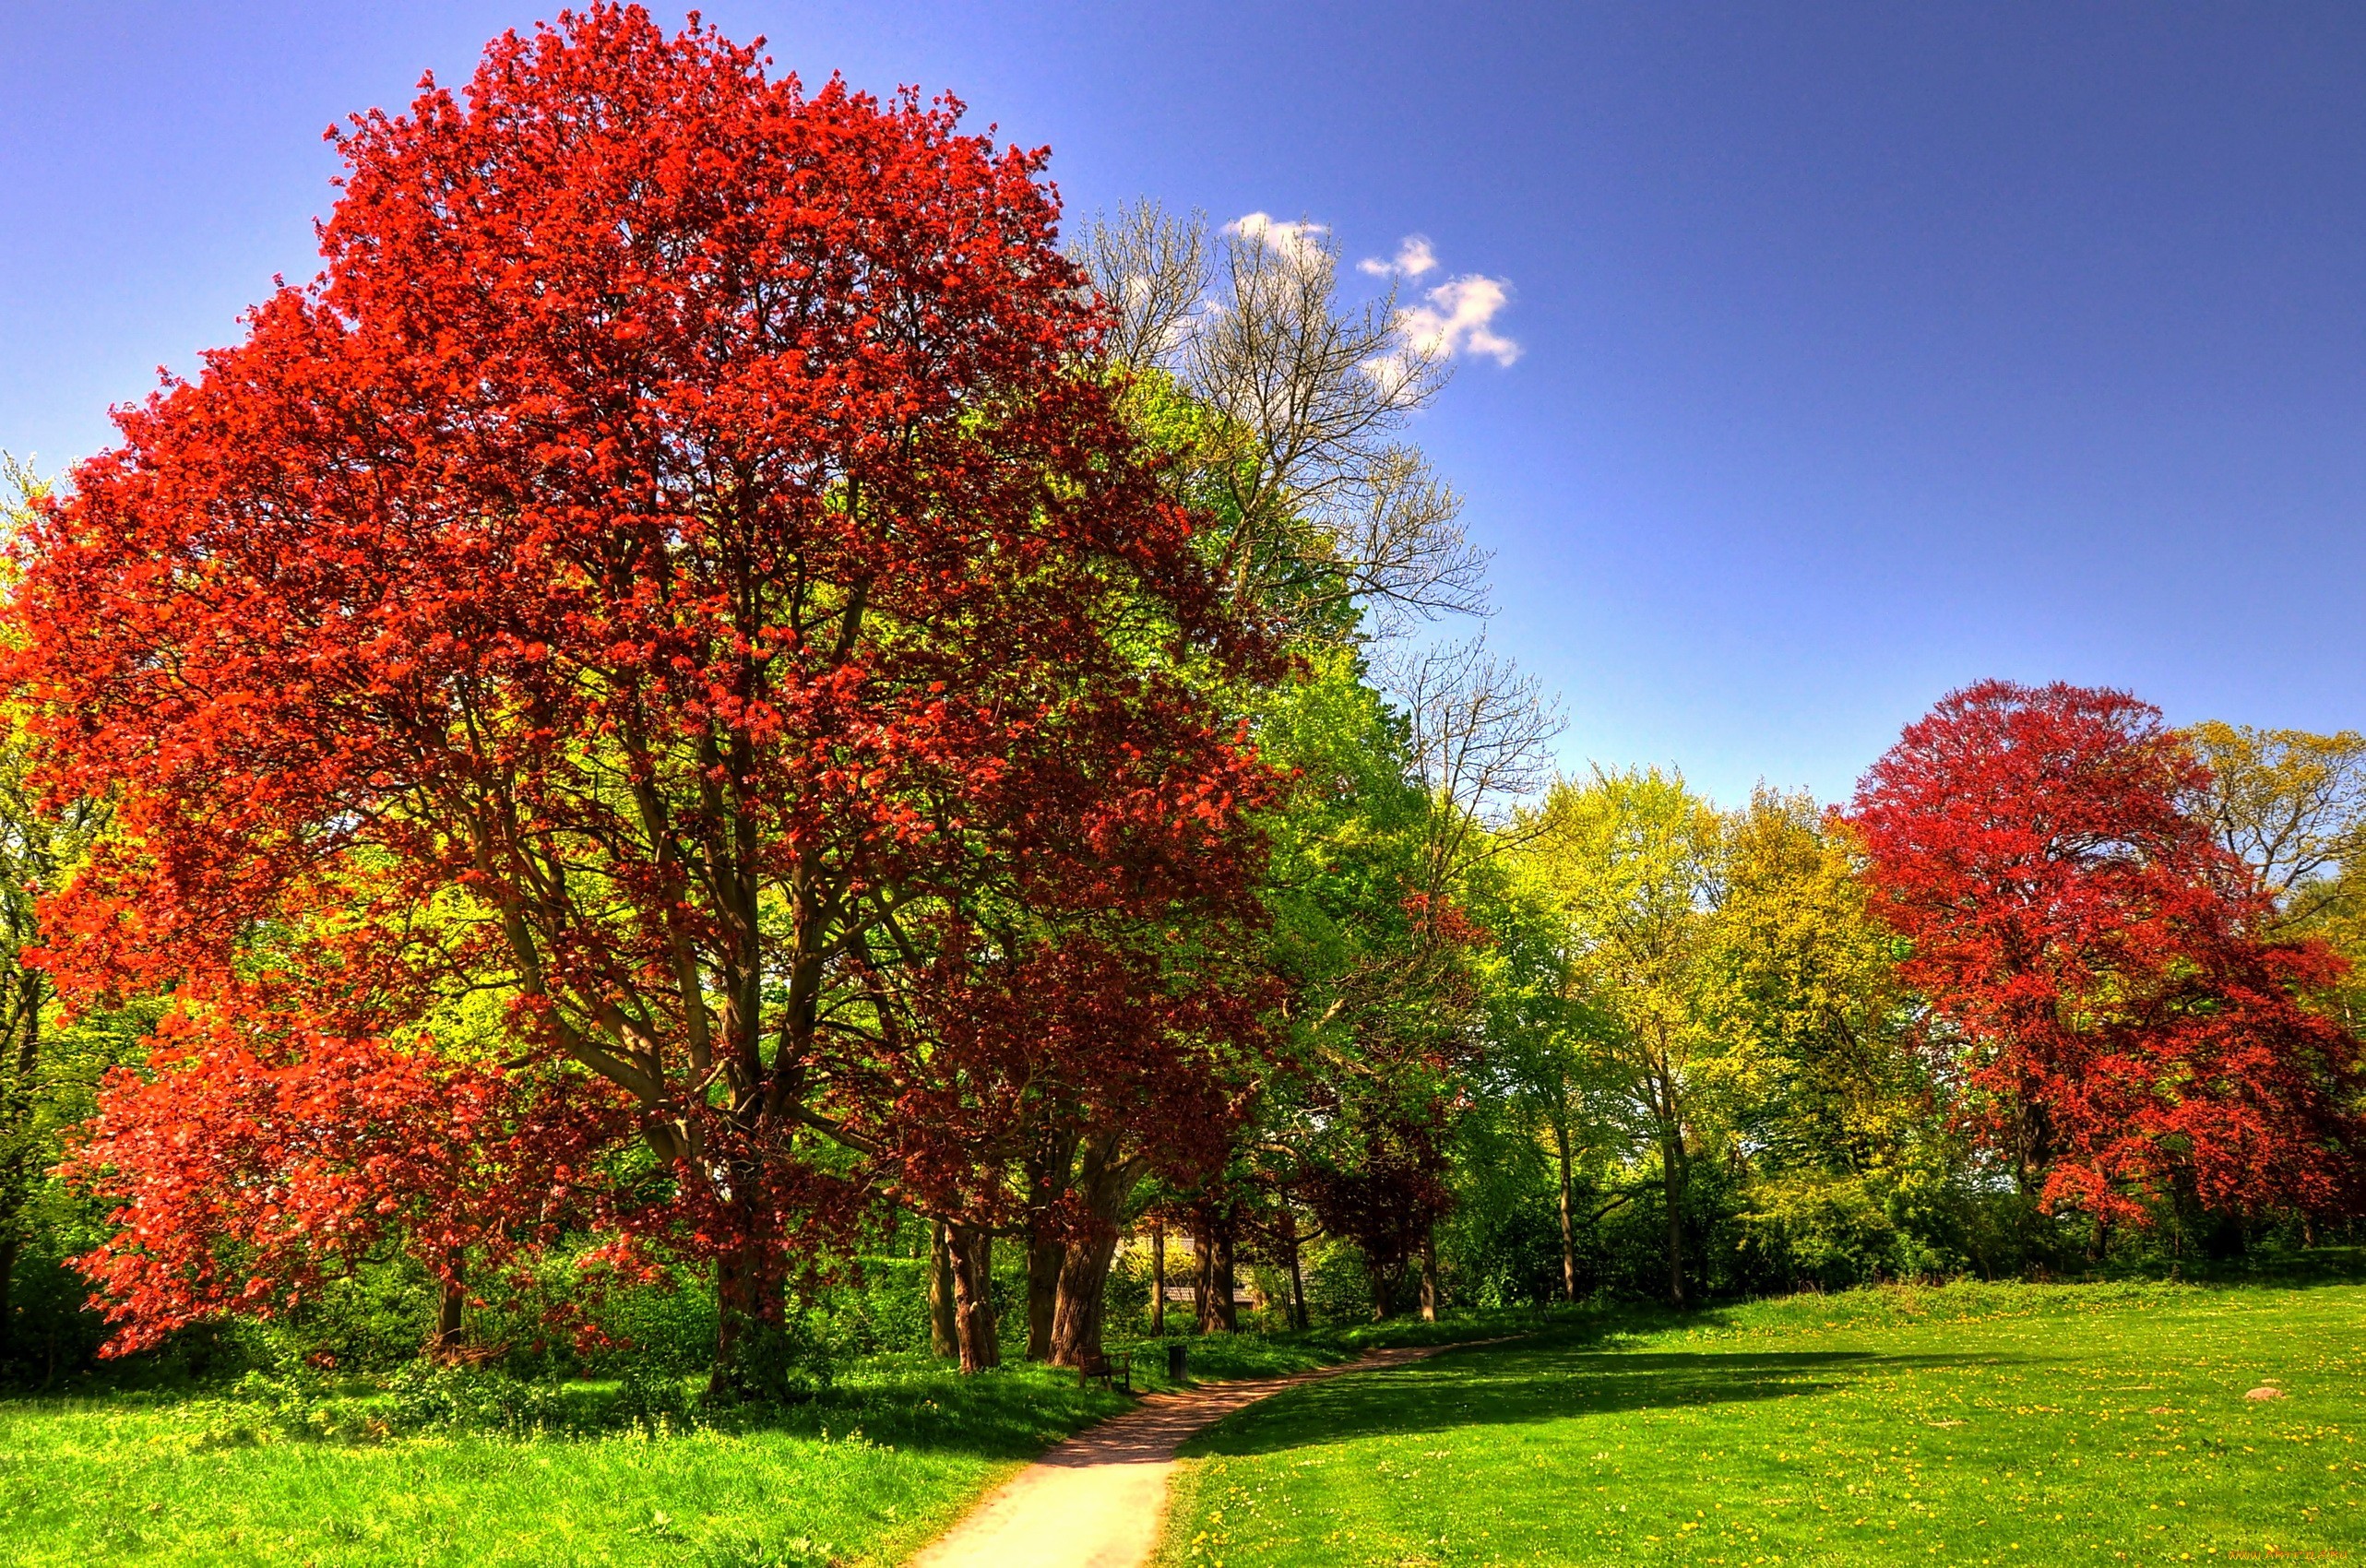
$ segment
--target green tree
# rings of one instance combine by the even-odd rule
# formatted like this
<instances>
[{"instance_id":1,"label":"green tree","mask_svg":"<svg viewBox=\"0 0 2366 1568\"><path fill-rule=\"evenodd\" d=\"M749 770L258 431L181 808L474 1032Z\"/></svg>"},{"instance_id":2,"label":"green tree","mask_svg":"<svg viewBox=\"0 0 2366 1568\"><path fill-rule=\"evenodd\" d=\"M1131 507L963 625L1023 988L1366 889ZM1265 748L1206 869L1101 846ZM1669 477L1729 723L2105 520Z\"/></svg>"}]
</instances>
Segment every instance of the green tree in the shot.
<instances>
[{"instance_id":1,"label":"green tree","mask_svg":"<svg viewBox=\"0 0 2366 1568\"><path fill-rule=\"evenodd\" d=\"M1736 1122L1753 1175L1748 1222L1767 1250L1780 1253L1795 1283L1803 1275L1833 1286L1923 1265L1931 1260L1917 1238L1928 1234L1958 1174L1958 1149L1933 1107L1927 1074L1913 1044L1917 1003L1897 978L1898 943L1869 911L1861 852L1847 825L1824 817L1810 796L1763 790L1728 820L1709 996L1715 1027L1737 1059L1753 1064Z\"/></svg>"},{"instance_id":2,"label":"green tree","mask_svg":"<svg viewBox=\"0 0 2366 1568\"><path fill-rule=\"evenodd\" d=\"M1606 1024L1589 1041L1621 1121L1657 1160L1664 1206L1666 1288L1671 1304L1687 1301L1684 1246L1687 1194L1695 1156L1708 1145L1742 1062L1714 1026L1715 934L1724 844L1718 814L1675 774L1652 769L1595 773L1590 782L1557 782L1532 820L1528 854L1565 925L1574 976Z\"/></svg>"},{"instance_id":3,"label":"green tree","mask_svg":"<svg viewBox=\"0 0 2366 1568\"><path fill-rule=\"evenodd\" d=\"M1541 1146L1552 1167L1562 1296L1574 1302L1579 1295L1578 1233L1635 1197L1633 1187L1613 1194L1580 1217L1581 1193L1593 1194L1600 1167L1621 1140L1616 1108L1621 1078L1608 1047L1618 1026L1589 993L1575 932L1555 904L1540 855L1517 855L1481 916L1495 938L1482 975L1488 1035L1483 1087L1509 1122Z\"/></svg>"}]
</instances>

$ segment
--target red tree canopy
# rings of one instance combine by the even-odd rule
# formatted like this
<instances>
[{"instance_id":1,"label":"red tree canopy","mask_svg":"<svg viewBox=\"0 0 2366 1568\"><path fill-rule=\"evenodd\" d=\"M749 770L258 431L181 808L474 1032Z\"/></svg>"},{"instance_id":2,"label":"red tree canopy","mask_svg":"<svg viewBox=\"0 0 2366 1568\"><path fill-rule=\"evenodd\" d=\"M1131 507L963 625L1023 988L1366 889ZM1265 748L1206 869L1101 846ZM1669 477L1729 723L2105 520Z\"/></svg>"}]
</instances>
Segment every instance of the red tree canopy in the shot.
<instances>
[{"instance_id":1,"label":"red tree canopy","mask_svg":"<svg viewBox=\"0 0 2366 1568\"><path fill-rule=\"evenodd\" d=\"M2051 1204L2075 1204L2102 1218L2144 1218L2143 1199L2178 1194L2220 1209L2290 1204L2326 1211L2356 1201L2361 1148L2357 1041L2300 1000L2335 977L2336 960L2318 946L2265 941L2256 933L2265 905L2251 873L2181 808L2207 776L2153 707L2120 692L1989 682L1952 695L1903 735L1860 785L1852 814L1871 854L1877 908L1912 944L1904 972L1932 1004L1944 1039L1961 1044L1981 1129Z\"/></svg>"},{"instance_id":2,"label":"red tree canopy","mask_svg":"<svg viewBox=\"0 0 2366 1568\"><path fill-rule=\"evenodd\" d=\"M426 84L406 117L372 113L335 137L348 164L317 279L256 308L244 340L120 418L123 445L85 463L26 544L12 680L36 704L55 790L119 797L123 836L53 910L58 973L81 988L174 986L226 1016L289 1016L336 1038L386 1037L487 986L511 996L503 1057L568 1063L613 1085L700 1213L701 1244L765 1253L818 1200L806 1148L817 1131L863 1152L966 1130L879 1103L880 1086L961 1078L961 1056L1027 1048L944 1029L925 993L1079 922L1155 954L1178 922L1248 920L1262 766L1201 693L1266 657L1212 589L1182 512L1088 365L1102 318L1083 277L1059 254L1042 158L957 133L958 104L803 89L707 30L666 38L637 7L601 6L493 43L463 96ZM1208 1027L1236 1027L1172 967L1114 1017L1100 973L1084 979L1100 1035L1134 1042L1125 1075L1193 1078ZM886 1169L825 1161L858 1183L924 1161L907 1146ZM117 1127L96 1146L137 1159Z\"/></svg>"}]
</instances>

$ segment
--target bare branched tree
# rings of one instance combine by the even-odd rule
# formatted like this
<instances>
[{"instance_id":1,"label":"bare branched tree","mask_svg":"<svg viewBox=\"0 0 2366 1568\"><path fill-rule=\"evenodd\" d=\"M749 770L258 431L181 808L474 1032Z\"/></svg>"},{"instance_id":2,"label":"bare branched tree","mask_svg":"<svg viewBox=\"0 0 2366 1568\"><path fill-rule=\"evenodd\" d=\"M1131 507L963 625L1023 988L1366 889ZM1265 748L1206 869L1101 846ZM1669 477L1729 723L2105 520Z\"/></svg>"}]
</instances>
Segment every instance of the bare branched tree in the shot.
<instances>
[{"instance_id":1,"label":"bare branched tree","mask_svg":"<svg viewBox=\"0 0 2366 1568\"><path fill-rule=\"evenodd\" d=\"M1110 363L1132 371L1170 367L1189 337L1195 318L1204 307L1208 279L1207 219L1199 210L1177 219L1147 198L1111 216L1097 214L1074 249L1073 259L1085 267L1111 306L1112 327L1101 346Z\"/></svg>"},{"instance_id":2,"label":"bare branched tree","mask_svg":"<svg viewBox=\"0 0 2366 1568\"><path fill-rule=\"evenodd\" d=\"M1470 865L1509 848L1534 832L1532 814L1516 812L1517 803L1541 790L1552 776L1552 743L1563 729L1564 718L1536 680L1489 650L1482 636L1461 644L1393 652L1380 659L1376 673L1406 715L1415 763L1435 802L1425 855L1432 892L1440 891Z\"/></svg>"},{"instance_id":3,"label":"bare branched tree","mask_svg":"<svg viewBox=\"0 0 2366 1568\"><path fill-rule=\"evenodd\" d=\"M1147 202L1090 226L1077 251L1114 316L1106 351L1113 365L1170 373L1215 416L1192 471L1229 527L1219 563L1233 593L1310 629L1352 601L1370 607L1384 636L1440 614L1486 613L1485 558L1458 527L1462 500L1396 432L1445 385L1448 369L1444 347L1403 333L1394 292L1354 308L1339 300L1338 248L1326 232L1314 225L1244 219L1218 237L1211 289L1204 218L1172 219Z\"/></svg>"}]
</instances>

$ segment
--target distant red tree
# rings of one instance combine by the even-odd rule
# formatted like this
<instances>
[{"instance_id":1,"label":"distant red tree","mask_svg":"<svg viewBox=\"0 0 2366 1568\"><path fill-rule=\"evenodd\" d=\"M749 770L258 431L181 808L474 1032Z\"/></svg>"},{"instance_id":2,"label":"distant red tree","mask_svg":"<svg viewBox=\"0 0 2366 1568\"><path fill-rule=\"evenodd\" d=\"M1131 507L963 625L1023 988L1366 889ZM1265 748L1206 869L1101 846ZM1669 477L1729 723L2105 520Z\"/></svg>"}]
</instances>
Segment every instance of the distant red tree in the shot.
<instances>
[{"instance_id":1,"label":"distant red tree","mask_svg":"<svg viewBox=\"0 0 2366 1568\"><path fill-rule=\"evenodd\" d=\"M1453 1207L1447 1157L1439 1141L1445 1108L1439 1105L1425 1115L1406 1111L1354 1127L1354 1159L1314 1165L1303 1182L1318 1220L1327 1232L1351 1241L1364 1254L1376 1320L1391 1316L1409 1267L1428 1241L1433 1226Z\"/></svg>"},{"instance_id":2,"label":"distant red tree","mask_svg":"<svg viewBox=\"0 0 2366 1568\"><path fill-rule=\"evenodd\" d=\"M2317 944L2267 941L2259 934L2266 906L2249 868L2217 846L2206 826L2182 810L2207 775L2152 707L2117 691L1987 682L1948 696L1877 763L1859 788L1851 814L1870 853L1876 908L1912 945L1903 968L1962 1051L1977 1125L2045 1203L2080 1206L2102 1222L2146 1218L2145 1200L2182 1191L2212 1209L2249 1211L2282 1205L2322 1212L2355 1206L2366 1133L2358 1117L2359 1043L2301 1000L2336 977L2339 961Z\"/></svg>"},{"instance_id":3,"label":"distant red tree","mask_svg":"<svg viewBox=\"0 0 2366 1568\"><path fill-rule=\"evenodd\" d=\"M462 98L427 83L407 117L371 113L339 136L345 190L321 234L326 271L253 311L245 340L119 419L124 444L85 463L26 541L8 675L31 704L54 790L118 798L121 837L52 909L56 972L79 989L178 987L189 1013L268 1041L399 1039L467 989L506 989L505 1065L379 1051L388 1094L495 1098L503 1077L556 1072L600 1080L674 1183L673 1237L719 1270L727 1363L740 1323L775 1313L790 1253L825 1241L866 1196L953 1203L969 1123L925 1087L1020 1040L942 1027L981 920L1023 933L1110 921L1153 947L1163 929L1250 913L1264 767L1203 694L1270 656L1214 588L1182 511L1091 367L1102 308L1059 249L1042 158L957 133L957 105L802 88L708 30L665 37L638 7L599 6L492 45ZM151 1084L119 1083L80 1167L125 1198L127 1233L156 1240L164 1195L143 1164L179 1158L134 1127L152 1108L196 1139L250 1137L247 1123L175 1108L246 1105L283 1046L258 1042L255 1057L159 1058ZM1138 998L1127 1050L1188 1079L1198 1028L1236 1026L1182 977ZM432 1190L368 1151L388 1100L363 1084L272 1114L315 1117L355 1183ZM163 1290L151 1313L122 1248L96 1270L142 1323L186 1315L192 1297ZM272 1129L220 1160L322 1170ZM550 1127L563 1141L615 1120L607 1099L576 1095L586 1121ZM1065 979L1047 973L1030 1004L1061 1015ZM1088 1039L1064 1068L1088 1083L1100 1068ZM318 1212L349 1212L343 1177ZM1142 1099L1083 1095L1101 1113Z\"/></svg>"}]
</instances>

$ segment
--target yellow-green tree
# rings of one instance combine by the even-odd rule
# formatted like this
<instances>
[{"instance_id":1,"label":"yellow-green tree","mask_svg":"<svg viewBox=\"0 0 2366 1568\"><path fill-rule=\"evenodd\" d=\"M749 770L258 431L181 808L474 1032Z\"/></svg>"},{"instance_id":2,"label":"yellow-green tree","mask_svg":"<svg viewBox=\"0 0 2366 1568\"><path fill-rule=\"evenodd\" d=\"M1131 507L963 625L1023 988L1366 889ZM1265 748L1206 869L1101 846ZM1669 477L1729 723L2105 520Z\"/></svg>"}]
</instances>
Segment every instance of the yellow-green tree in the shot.
<instances>
[{"instance_id":1,"label":"yellow-green tree","mask_svg":"<svg viewBox=\"0 0 2366 1568\"><path fill-rule=\"evenodd\" d=\"M1687 789L1680 776L1654 768L1617 772L1597 769L1590 780L1556 782L1529 826L1533 836L1523 852L1566 930L1570 985L1590 1002L1590 1054L1609 1107L1658 1163L1664 1206L1668 1297L1676 1305L1685 1302L1684 1238L1687 1194L1693 1164L1722 1124L1718 1115L1746 1067L1715 1027L1717 924L1724 850L1722 824L1714 808Z\"/></svg>"},{"instance_id":2,"label":"yellow-green tree","mask_svg":"<svg viewBox=\"0 0 2366 1568\"><path fill-rule=\"evenodd\" d=\"M2327 735L2286 729L2262 730L2209 720L2188 729L2185 736L2213 774L2205 809L2222 846L2253 865L2265 891L2288 915L2304 913L2312 884L2331 882L2366 853L2366 736L2351 731Z\"/></svg>"},{"instance_id":3,"label":"yellow-green tree","mask_svg":"<svg viewBox=\"0 0 2366 1568\"><path fill-rule=\"evenodd\" d=\"M1609 1068L1604 1039L1617 1026L1593 1003L1570 921L1564 918L1541 855L1513 856L1482 915L1493 940L1485 956L1481 988L1486 1014L1485 1084L1522 1135L1543 1146L1555 1174L1562 1297L1574 1302L1578 1297L1578 1188L1581 1176L1591 1176L1623 1141L1614 1106L1624 1076ZM1590 1225L1634 1198L1630 1187L1594 1206L1584 1218Z\"/></svg>"},{"instance_id":4,"label":"yellow-green tree","mask_svg":"<svg viewBox=\"0 0 2366 1568\"><path fill-rule=\"evenodd\" d=\"M1927 1075L1910 1037L1916 1004L1896 975L1896 940L1869 911L1861 849L1847 825L1825 817L1808 795L1759 790L1748 807L1728 817L1709 1012L1734 1061L1751 1066L1737 1119L1753 1175L1749 1225L1765 1244L1780 1250L1792 1272L1837 1284L1919 1264L1910 1238L1946 1199L1956 1152L1928 1094Z\"/></svg>"},{"instance_id":5,"label":"yellow-green tree","mask_svg":"<svg viewBox=\"0 0 2366 1568\"><path fill-rule=\"evenodd\" d=\"M2222 846L2252 864L2275 908L2277 936L2320 939L2349 961L2353 969L2324 1001L2353 1031L2366 1025L2366 735L2348 731L2327 735L2289 729L2262 730L2208 720L2184 732L2213 775L2205 809Z\"/></svg>"}]
</instances>

